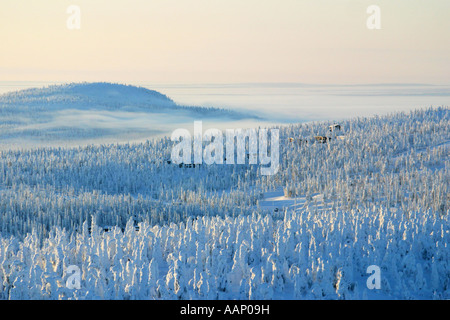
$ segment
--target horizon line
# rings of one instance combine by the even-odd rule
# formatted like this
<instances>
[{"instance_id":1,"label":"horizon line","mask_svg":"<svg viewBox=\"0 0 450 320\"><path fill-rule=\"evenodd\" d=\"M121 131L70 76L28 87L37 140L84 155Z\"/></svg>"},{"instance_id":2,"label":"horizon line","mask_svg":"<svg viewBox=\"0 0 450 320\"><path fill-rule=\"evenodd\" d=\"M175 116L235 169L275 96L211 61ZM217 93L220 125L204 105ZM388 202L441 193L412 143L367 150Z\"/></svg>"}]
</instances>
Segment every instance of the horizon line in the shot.
<instances>
[{"instance_id":1,"label":"horizon line","mask_svg":"<svg viewBox=\"0 0 450 320\"><path fill-rule=\"evenodd\" d=\"M230 85L234 86L239 85L271 86L289 86L293 87L306 86L449 86L450 83L429 83L407 82L384 82L362 83L318 83L278 81L265 81L257 82L253 81L231 82L184 82L180 81L174 82L161 82L140 80L127 82L128 81L88 81L84 80L76 81L67 81L57 80L53 81L39 80L0 80L0 85L10 84L37 83L48 84L53 83L60 84L83 83L101 83L124 84L130 85L137 84L168 85L176 85L191 86L206 85L212 86L219 85L223 86Z\"/></svg>"}]
</instances>

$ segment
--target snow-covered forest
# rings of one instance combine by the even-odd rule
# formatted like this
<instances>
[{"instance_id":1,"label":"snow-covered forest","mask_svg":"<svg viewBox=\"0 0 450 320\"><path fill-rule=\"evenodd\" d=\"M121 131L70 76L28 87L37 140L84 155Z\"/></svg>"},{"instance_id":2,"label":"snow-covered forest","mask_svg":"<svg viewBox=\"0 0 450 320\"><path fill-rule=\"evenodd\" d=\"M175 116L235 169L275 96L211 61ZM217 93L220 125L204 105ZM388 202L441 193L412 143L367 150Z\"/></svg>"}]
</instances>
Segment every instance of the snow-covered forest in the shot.
<instances>
[{"instance_id":1,"label":"snow-covered forest","mask_svg":"<svg viewBox=\"0 0 450 320\"><path fill-rule=\"evenodd\" d=\"M325 143L313 143L315 135L329 135L329 121L280 126L280 169L275 176L263 176L256 165L203 165L187 168L167 163L173 143L169 138L154 139L144 143L100 145L72 148L63 147L0 151L0 299L313 299L359 299L370 298L407 299L450 299L449 165L450 113L449 108L429 108L406 113L351 119L340 122L339 137ZM277 210L265 205L267 193L282 189L285 199L303 199L300 205L285 206ZM366 268L377 264L382 271L381 290L368 290ZM82 277L80 290L66 288L67 268L71 265L79 266Z\"/></svg>"}]
</instances>

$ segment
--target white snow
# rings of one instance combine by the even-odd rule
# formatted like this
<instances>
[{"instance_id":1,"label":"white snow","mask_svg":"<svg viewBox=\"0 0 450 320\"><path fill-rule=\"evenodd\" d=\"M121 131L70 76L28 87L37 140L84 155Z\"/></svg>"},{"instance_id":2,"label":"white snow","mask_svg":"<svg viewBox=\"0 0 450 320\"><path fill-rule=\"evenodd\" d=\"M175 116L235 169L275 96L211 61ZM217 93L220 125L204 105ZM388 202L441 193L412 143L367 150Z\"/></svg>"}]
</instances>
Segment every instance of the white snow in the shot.
<instances>
[{"instance_id":1,"label":"white snow","mask_svg":"<svg viewBox=\"0 0 450 320\"><path fill-rule=\"evenodd\" d=\"M313 137L325 133L331 123L325 122L280 126L280 170L275 176L262 176L255 165L204 165L189 169L165 163L173 144L168 137L135 143L93 145L71 148L59 147L0 151L0 299L365 299L450 299L449 169L450 113L449 108L430 108L380 117L350 119L341 122L346 139L324 143L294 144L286 142L289 137ZM381 290L368 290L366 268L374 264L381 268ZM81 289L69 289L65 286L68 275L65 271L70 265L78 266L82 272Z\"/></svg>"}]
</instances>

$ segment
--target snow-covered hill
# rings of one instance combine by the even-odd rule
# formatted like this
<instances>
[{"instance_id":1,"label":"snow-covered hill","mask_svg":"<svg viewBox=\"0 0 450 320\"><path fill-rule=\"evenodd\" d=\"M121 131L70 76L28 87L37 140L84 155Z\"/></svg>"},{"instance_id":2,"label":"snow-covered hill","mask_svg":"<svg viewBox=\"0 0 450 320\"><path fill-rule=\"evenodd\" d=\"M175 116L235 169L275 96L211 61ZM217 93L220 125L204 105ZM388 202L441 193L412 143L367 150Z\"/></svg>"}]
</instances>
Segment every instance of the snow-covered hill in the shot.
<instances>
[{"instance_id":1,"label":"snow-covered hill","mask_svg":"<svg viewBox=\"0 0 450 320\"><path fill-rule=\"evenodd\" d=\"M168 135L172 131L184 124L197 120L206 119L210 121L232 121L258 119L255 115L223 109L179 105L166 96L158 92L144 88L127 85L108 83L72 83L64 85L54 85L42 88L32 88L0 95L0 148L16 148L46 146L66 146L85 145L93 143L137 141L156 136Z\"/></svg>"},{"instance_id":2,"label":"snow-covered hill","mask_svg":"<svg viewBox=\"0 0 450 320\"><path fill-rule=\"evenodd\" d=\"M263 176L255 165L203 165L192 168L182 168L165 162L173 145L169 138L154 139L142 143L89 146L73 148L43 148L35 150L0 150L0 299L95 299L345 299L450 299L450 209L449 186L450 110L446 108L431 108L379 117L357 118L340 122L342 138L322 143L298 143L299 139L314 141L314 136L327 133L330 122L318 122L280 127L280 169L275 176ZM380 266L382 288L370 290L366 284L367 268L372 265ZM66 288L67 268L73 264L82 271L81 289Z\"/></svg>"},{"instance_id":3,"label":"snow-covered hill","mask_svg":"<svg viewBox=\"0 0 450 320\"><path fill-rule=\"evenodd\" d=\"M140 108L147 108L151 109L176 107L175 103L168 97L156 91L134 86L128 85L108 83L71 83L64 85L52 85L47 87L26 89L19 91L7 93L0 96L0 104L4 106L32 106L44 108L61 109L73 105L77 107L104 107L111 110L127 106Z\"/></svg>"}]
</instances>

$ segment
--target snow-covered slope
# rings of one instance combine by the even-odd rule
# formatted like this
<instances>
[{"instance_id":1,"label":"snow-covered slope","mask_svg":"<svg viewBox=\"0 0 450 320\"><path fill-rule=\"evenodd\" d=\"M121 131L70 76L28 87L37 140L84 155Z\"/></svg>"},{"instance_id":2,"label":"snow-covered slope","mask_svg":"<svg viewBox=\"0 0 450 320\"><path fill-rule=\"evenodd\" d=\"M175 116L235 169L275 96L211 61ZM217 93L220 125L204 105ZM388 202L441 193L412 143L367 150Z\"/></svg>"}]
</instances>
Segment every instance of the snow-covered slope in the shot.
<instances>
[{"instance_id":1,"label":"snow-covered slope","mask_svg":"<svg viewBox=\"0 0 450 320\"><path fill-rule=\"evenodd\" d=\"M358 118L340 122L343 138L324 143L287 142L289 137L307 139L326 132L331 123L321 122L280 127L280 169L275 176L262 176L255 165L203 165L192 168L182 168L165 163L173 144L168 138L151 140L144 143L104 145L73 148L52 148L0 151L0 298L33 299L95 299L218 299L364 299L450 299L449 165L450 113L449 108L434 108L380 117ZM66 288L66 268L72 264L82 271L81 289ZM382 288L370 290L366 284L367 268L372 265L380 266Z\"/></svg>"},{"instance_id":2,"label":"snow-covered slope","mask_svg":"<svg viewBox=\"0 0 450 320\"><path fill-rule=\"evenodd\" d=\"M144 88L127 85L107 83L72 83L64 85L54 85L42 88L32 88L0 95L0 148L16 148L46 146L65 146L86 145L90 143L134 141L167 134L186 123L191 124L193 120L210 120L233 121L259 118L253 115L222 109L179 105L166 96L158 92Z\"/></svg>"},{"instance_id":3,"label":"snow-covered slope","mask_svg":"<svg viewBox=\"0 0 450 320\"><path fill-rule=\"evenodd\" d=\"M129 106L148 108L165 108L176 107L175 103L168 97L156 91L134 86L128 85L108 83L72 83L64 85L53 85L41 88L33 88L4 94L0 96L0 104L4 106L12 106L16 105L23 106L34 106L44 108L51 108L54 106L61 109L73 105L80 107L99 107L103 106L107 109L112 109Z\"/></svg>"}]
</instances>

